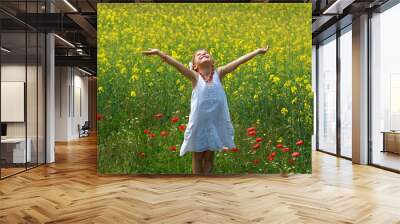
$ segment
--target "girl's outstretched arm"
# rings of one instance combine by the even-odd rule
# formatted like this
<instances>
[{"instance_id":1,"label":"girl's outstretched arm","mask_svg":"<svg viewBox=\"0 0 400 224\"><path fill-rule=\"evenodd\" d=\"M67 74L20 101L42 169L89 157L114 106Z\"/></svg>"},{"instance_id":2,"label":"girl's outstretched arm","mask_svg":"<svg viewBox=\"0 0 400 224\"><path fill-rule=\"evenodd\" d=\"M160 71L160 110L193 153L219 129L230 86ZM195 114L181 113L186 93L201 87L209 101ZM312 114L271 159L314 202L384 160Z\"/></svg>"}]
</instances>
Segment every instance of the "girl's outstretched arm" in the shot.
<instances>
[{"instance_id":1,"label":"girl's outstretched arm","mask_svg":"<svg viewBox=\"0 0 400 224\"><path fill-rule=\"evenodd\" d=\"M267 52L268 48L268 46L264 48L260 48L252 52L242 56L235 60L225 65L218 68L218 72L220 76L221 79L227 74L234 71L237 67L253 58L254 57L259 54L263 54Z\"/></svg>"},{"instance_id":2,"label":"girl's outstretched arm","mask_svg":"<svg viewBox=\"0 0 400 224\"><path fill-rule=\"evenodd\" d=\"M166 54L158 49L150 49L146 51L141 52L145 55L156 55L163 59L166 62L174 67L181 73L192 81L192 84L195 84L197 80L197 73L196 75L195 71L191 70L178 61L172 57Z\"/></svg>"}]
</instances>

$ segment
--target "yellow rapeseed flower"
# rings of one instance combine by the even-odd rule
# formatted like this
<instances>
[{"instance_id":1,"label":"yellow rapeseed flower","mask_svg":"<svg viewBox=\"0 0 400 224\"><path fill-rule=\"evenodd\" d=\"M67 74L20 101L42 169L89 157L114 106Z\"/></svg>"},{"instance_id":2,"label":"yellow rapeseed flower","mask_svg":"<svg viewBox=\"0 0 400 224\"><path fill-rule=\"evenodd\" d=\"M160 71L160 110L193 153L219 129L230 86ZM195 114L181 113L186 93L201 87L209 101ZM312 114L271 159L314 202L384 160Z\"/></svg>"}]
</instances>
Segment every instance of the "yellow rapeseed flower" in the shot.
<instances>
[{"instance_id":1,"label":"yellow rapeseed flower","mask_svg":"<svg viewBox=\"0 0 400 224\"><path fill-rule=\"evenodd\" d=\"M292 93L296 93L297 91L297 87L293 86L292 85L291 90Z\"/></svg>"},{"instance_id":2,"label":"yellow rapeseed flower","mask_svg":"<svg viewBox=\"0 0 400 224\"><path fill-rule=\"evenodd\" d=\"M131 77L132 82L133 81L136 81L140 78L135 74L134 73Z\"/></svg>"},{"instance_id":3,"label":"yellow rapeseed flower","mask_svg":"<svg viewBox=\"0 0 400 224\"><path fill-rule=\"evenodd\" d=\"M139 69L137 67L133 67L132 69L132 73L138 73L139 71Z\"/></svg>"},{"instance_id":4,"label":"yellow rapeseed flower","mask_svg":"<svg viewBox=\"0 0 400 224\"><path fill-rule=\"evenodd\" d=\"M156 71L159 73L163 73L164 71L164 67L163 66L159 66Z\"/></svg>"},{"instance_id":5,"label":"yellow rapeseed flower","mask_svg":"<svg viewBox=\"0 0 400 224\"><path fill-rule=\"evenodd\" d=\"M172 49L171 55L172 57L178 60L180 59L180 58L177 52L173 50Z\"/></svg>"},{"instance_id":6,"label":"yellow rapeseed flower","mask_svg":"<svg viewBox=\"0 0 400 224\"><path fill-rule=\"evenodd\" d=\"M307 84L306 87L306 89L308 92L312 92L312 88L311 84Z\"/></svg>"},{"instance_id":7,"label":"yellow rapeseed flower","mask_svg":"<svg viewBox=\"0 0 400 224\"><path fill-rule=\"evenodd\" d=\"M136 93L133 89L130 93L131 98L132 97L136 97Z\"/></svg>"},{"instance_id":8,"label":"yellow rapeseed flower","mask_svg":"<svg viewBox=\"0 0 400 224\"><path fill-rule=\"evenodd\" d=\"M290 87L291 83L289 79L288 82L287 80L284 84L285 89L286 88Z\"/></svg>"},{"instance_id":9,"label":"yellow rapeseed flower","mask_svg":"<svg viewBox=\"0 0 400 224\"><path fill-rule=\"evenodd\" d=\"M272 81L274 84L278 84L280 82L280 78L276 76L274 77L273 77Z\"/></svg>"},{"instance_id":10,"label":"yellow rapeseed flower","mask_svg":"<svg viewBox=\"0 0 400 224\"><path fill-rule=\"evenodd\" d=\"M281 109L281 113L284 115L286 115L288 113L288 109L284 107Z\"/></svg>"},{"instance_id":11,"label":"yellow rapeseed flower","mask_svg":"<svg viewBox=\"0 0 400 224\"><path fill-rule=\"evenodd\" d=\"M98 89L98 93L103 93L104 92L104 88L101 86L99 86Z\"/></svg>"},{"instance_id":12,"label":"yellow rapeseed flower","mask_svg":"<svg viewBox=\"0 0 400 224\"><path fill-rule=\"evenodd\" d=\"M271 67L270 66L267 62L264 66L264 69L267 70Z\"/></svg>"},{"instance_id":13,"label":"yellow rapeseed flower","mask_svg":"<svg viewBox=\"0 0 400 224\"><path fill-rule=\"evenodd\" d=\"M125 68L127 67L121 67L120 70L120 74L125 74L127 69Z\"/></svg>"}]
</instances>

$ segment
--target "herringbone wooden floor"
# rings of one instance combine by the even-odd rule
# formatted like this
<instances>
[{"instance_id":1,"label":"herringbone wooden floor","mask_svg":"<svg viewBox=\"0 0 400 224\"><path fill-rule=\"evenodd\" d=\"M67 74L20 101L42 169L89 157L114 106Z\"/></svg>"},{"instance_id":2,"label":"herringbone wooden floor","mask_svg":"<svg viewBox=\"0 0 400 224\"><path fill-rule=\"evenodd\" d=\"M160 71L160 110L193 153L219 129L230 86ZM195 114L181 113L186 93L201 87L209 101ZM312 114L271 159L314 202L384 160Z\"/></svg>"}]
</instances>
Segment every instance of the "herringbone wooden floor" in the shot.
<instances>
[{"instance_id":1,"label":"herringbone wooden floor","mask_svg":"<svg viewBox=\"0 0 400 224\"><path fill-rule=\"evenodd\" d=\"M56 163L40 167L7 179L0 181L0 223L374 223L400 223L400 175L368 166L352 165L350 161L336 158L316 151L313 155L313 175L297 175L286 178L275 175L264 175L217 177L135 177L124 176L102 177L96 174L96 141L93 136L80 141L57 145Z\"/></svg>"}]
</instances>

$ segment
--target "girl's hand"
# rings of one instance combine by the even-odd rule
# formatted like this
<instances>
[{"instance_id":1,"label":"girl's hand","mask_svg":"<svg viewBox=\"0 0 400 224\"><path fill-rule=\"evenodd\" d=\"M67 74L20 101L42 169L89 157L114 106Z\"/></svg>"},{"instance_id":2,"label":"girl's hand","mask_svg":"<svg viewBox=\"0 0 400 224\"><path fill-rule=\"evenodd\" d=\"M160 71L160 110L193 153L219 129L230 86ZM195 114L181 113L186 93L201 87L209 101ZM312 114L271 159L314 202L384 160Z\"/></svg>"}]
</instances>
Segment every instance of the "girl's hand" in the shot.
<instances>
[{"instance_id":1,"label":"girl's hand","mask_svg":"<svg viewBox=\"0 0 400 224\"><path fill-rule=\"evenodd\" d=\"M265 54L268 50L268 46L267 46L263 48L259 48L258 51L259 54Z\"/></svg>"},{"instance_id":2,"label":"girl's hand","mask_svg":"<svg viewBox=\"0 0 400 224\"><path fill-rule=\"evenodd\" d=\"M159 49L150 49L150 48L146 51L141 52L145 55L149 55L147 56L154 55L159 55L160 51Z\"/></svg>"}]
</instances>

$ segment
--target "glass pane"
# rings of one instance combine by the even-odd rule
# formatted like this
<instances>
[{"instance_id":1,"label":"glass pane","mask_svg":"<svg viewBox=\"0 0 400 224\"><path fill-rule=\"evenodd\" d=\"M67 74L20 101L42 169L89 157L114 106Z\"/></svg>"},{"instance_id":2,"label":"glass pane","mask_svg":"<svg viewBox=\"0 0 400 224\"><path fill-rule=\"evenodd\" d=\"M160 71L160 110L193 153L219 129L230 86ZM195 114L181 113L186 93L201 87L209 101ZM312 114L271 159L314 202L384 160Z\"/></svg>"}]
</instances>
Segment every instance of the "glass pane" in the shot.
<instances>
[{"instance_id":1,"label":"glass pane","mask_svg":"<svg viewBox=\"0 0 400 224\"><path fill-rule=\"evenodd\" d=\"M39 40L38 51L38 61L39 59L38 68L38 77L37 82L38 80L38 163L41 164L45 163L45 56L46 58L45 49L45 35L41 33L38 36Z\"/></svg>"},{"instance_id":2,"label":"glass pane","mask_svg":"<svg viewBox=\"0 0 400 224\"><path fill-rule=\"evenodd\" d=\"M331 40L319 46L318 51L318 121L318 148L321 150L333 153L336 153L336 46L335 35Z\"/></svg>"},{"instance_id":3,"label":"glass pane","mask_svg":"<svg viewBox=\"0 0 400 224\"><path fill-rule=\"evenodd\" d=\"M380 14L374 15L371 20L372 38L372 63L371 98L372 110L371 114L372 126L372 163L393 169L400 170L400 113L399 109L400 81L400 66L398 54L400 51L400 45L398 41L400 38L400 34L396 28L400 19L400 3L392 8Z\"/></svg>"},{"instance_id":4,"label":"glass pane","mask_svg":"<svg viewBox=\"0 0 400 224\"><path fill-rule=\"evenodd\" d=\"M341 155L351 158L352 156L352 34L351 30L341 35L340 40L340 64L341 68L340 79L340 110L341 132Z\"/></svg>"},{"instance_id":5,"label":"glass pane","mask_svg":"<svg viewBox=\"0 0 400 224\"><path fill-rule=\"evenodd\" d=\"M27 116L27 141L31 152L30 156L31 156L30 160L27 164L28 169L37 165L38 155L38 137L37 139L38 131L38 69L38 34L36 30L32 30L28 29L27 32L27 89L26 100L27 108L26 106ZM27 2L26 13L37 13L39 10L39 6L37 1ZM37 19L39 17L33 17L33 20ZM35 24L38 21L30 21Z\"/></svg>"},{"instance_id":6,"label":"glass pane","mask_svg":"<svg viewBox=\"0 0 400 224\"><path fill-rule=\"evenodd\" d=\"M1 33L1 42L2 48L7 50L1 50L1 113L2 134L1 145L1 173L3 177L25 170L26 161L30 162L31 154L29 145L26 141L25 103L26 79L26 32L18 33Z\"/></svg>"},{"instance_id":7,"label":"glass pane","mask_svg":"<svg viewBox=\"0 0 400 224\"><path fill-rule=\"evenodd\" d=\"M37 90L38 70L37 66L38 60L38 48L37 50L38 42L38 37L36 32L28 32L27 35L27 54L28 52L27 59L27 92L26 97L27 109L27 141L29 145L31 153L30 154L30 159L28 163L28 168L32 167L37 165L37 161L38 153L37 155L38 146L37 142L38 122L37 115L38 109L37 105L38 101Z\"/></svg>"}]
</instances>

